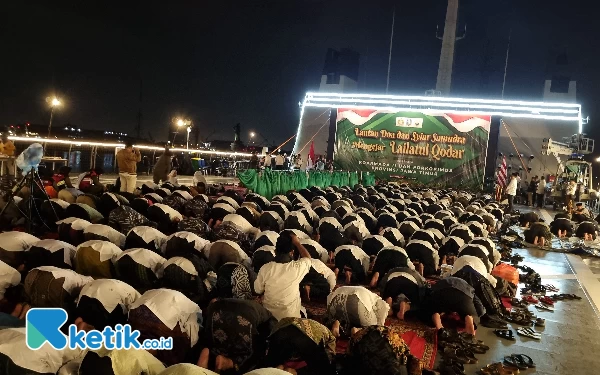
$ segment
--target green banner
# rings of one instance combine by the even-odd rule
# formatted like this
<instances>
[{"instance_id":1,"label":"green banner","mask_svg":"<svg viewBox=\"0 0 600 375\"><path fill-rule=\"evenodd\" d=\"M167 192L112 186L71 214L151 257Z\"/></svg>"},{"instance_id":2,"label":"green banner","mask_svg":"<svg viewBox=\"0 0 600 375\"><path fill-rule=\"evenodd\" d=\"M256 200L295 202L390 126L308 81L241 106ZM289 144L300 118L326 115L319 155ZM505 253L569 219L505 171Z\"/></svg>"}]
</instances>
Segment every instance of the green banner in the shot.
<instances>
[{"instance_id":1,"label":"green banner","mask_svg":"<svg viewBox=\"0 0 600 375\"><path fill-rule=\"evenodd\" d=\"M242 185L251 191L259 194L269 199L278 194L286 194L291 191L297 191L308 188L312 186L317 186L324 188L334 185L339 187L344 186L348 186L352 187L356 184L361 183L365 186L371 186L375 183L373 174L367 173L362 173L362 181L360 173L339 171L332 172L324 171L312 171L308 172L302 171L287 172L279 171L273 171L269 169L259 172L252 169L238 171L237 175Z\"/></svg>"},{"instance_id":2,"label":"green banner","mask_svg":"<svg viewBox=\"0 0 600 375\"><path fill-rule=\"evenodd\" d=\"M483 183L491 117L485 115L409 112L389 112L374 110L338 109L334 162L339 169L371 172L377 179L429 185L439 187L480 187Z\"/></svg>"}]
</instances>

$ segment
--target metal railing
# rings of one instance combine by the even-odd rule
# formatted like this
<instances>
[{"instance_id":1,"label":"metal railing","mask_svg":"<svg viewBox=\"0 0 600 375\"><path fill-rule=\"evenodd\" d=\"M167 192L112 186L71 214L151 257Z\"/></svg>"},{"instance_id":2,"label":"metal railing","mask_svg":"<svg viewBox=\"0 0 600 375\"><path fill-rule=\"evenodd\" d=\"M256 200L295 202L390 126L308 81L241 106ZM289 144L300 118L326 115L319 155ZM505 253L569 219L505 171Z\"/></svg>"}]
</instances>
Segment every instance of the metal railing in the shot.
<instances>
[{"instance_id":1,"label":"metal railing","mask_svg":"<svg viewBox=\"0 0 600 375\"><path fill-rule=\"evenodd\" d=\"M46 164L47 168L52 168L53 161L47 158L66 159L66 163L71 169L72 173L80 173L93 168L102 168L105 173L117 173L116 155L119 150L123 148L124 144L80 141L65 139L45 139L22 137L8 137L16 145L15 156L22 152L33 143L41 143L44 147L44 160L41 164ZM185 149L173 148L172 151L175 159L179 161L178 166L189 166L192 170L198 170L198 164L211 166L215 160L228 160L230 165L235 165L242 168L248 164L240 162L246 160L252 155L247 153L194 149ZM138 166L138 173L151 173L157 158L164 152L164 148L151 145L133 145L140 150L142 159ZM64 161L55 160L55 168L59 167Z\"/></svg>"}]
</instances>

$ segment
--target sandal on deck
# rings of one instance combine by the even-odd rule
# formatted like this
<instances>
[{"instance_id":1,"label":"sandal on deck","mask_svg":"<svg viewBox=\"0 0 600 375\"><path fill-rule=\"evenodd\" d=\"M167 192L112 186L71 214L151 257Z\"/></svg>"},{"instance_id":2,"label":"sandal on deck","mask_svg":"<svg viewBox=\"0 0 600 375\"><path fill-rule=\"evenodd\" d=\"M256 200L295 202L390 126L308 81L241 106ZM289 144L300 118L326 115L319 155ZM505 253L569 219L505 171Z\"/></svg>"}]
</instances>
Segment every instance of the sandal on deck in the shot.
<instances>
[{"instance_id":1,"label":"sandal on deck","mask_svg":"<svg viewBox=\"0 0 600 375\"><path fill-rule=\"evenodd\" d=\"M514 335L512 330L508 329L504 330L495 330L493 331L498 337L513 341L517 340L516 339Z\"/></svg>"},{"instance_id":2,"label":"sandal on deck","mask_svg":"<svg viewBox=\"0 0 600 375\"><path fill-rule=\"evenodd\" d=\"M523 301L528 302L526 303L536 304L540 301L537 299L532 295L528 295L523 297Z\"/></svg>"},{"instance_id":3,"label":"sandal on deck","mask_svg":"<svg viewBox=\"0 0 600 375\"><path fill-rule=\"evenodd\" d=\"M537 365L533 362L532 358L527 355L523 354L512 354L511 356L518 359L519 360L529 368L535 368L536 366Z\"/></svg>"},{"instance_id":4,"label":"sandal on deck","mask_svg":"<svg viewBox=\"0 0 600 375\"><path fill-rule=\"evenodd\" d=\"M512 298L511 303L512 307L524 308L528 306L528 303L525 302L516 298Z\"/></svg>"},{"instance_id":5,"label":"sandal on deck","mask_svg":"<svg viewBox=\"0 0 600 375\"><path fill-rule=\"evenodd\" d=\"M522 362L520 358L515 357L511 356L505 356L504 359L504 364L517 369L520 370L524 370L528 369L528 366Z\"/></svg>"},{"instance_id":6,"label":"sandal on deck","mask_svg":"<svg viewBox=\"0 0 600 375\"><path fill-rule=\"evenodd\" d=\"M553 306L554 305L554 301L550 298L548 296L544 296L544 297L539 298L539 301L547 305Z\"/></svg>"},{"instance_id":7,"label":"sandal on deck","mask_svg":"<svg viewBox=\"0 0 600 375\"><path fill-rule=\"evenodd\" d=\"M554 308L550 306L540 303L541 304L536 304L535 307L539 309L542 309L550 311L554 311Z\"/></svg>"},{"instance_id":8,"label":"sandal on deck","mask_svg":"<svg viewBox=\"0 0 600 375\"><path fill-rule=\"evenodd\" d=\"M517 373L516 372L503 366L502 363L496 363L489 365L479 370L479 373L483 375L514 375Z\"/></svg>"},{"instance_id":9,"label":"sandal on deck","mask_svg":"<svg viewBox=\"0 0 600 375\"><path fill-rule=\"evenodd\" d=\"M538 333L533 330L534 329L528 328L518 328L517 331L518 334L523 336L538 340L542 339L541 338L541 334Z\"/></svg>"},{"instance_id":10,"label":"sandal on deck","mask_svg":"<svg viewBox=\"0 0 600 375\"><path fill-rule=\"evenodd\" d=\"M531 326L533 323L530 317L520 313L512 312L508 318L507 316L507 320L513 323L524 326Z\"/></svg>"}]
</instances>

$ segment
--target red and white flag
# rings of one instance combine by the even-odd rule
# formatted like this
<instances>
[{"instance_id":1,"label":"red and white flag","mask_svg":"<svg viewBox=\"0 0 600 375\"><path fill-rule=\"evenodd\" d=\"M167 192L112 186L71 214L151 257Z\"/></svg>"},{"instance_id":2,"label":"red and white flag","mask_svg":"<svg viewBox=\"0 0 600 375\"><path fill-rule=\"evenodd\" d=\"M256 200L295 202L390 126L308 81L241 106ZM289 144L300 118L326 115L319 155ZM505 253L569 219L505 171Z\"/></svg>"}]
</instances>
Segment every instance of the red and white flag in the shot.
<instances>
[{"instance_id":1,"label":"red and white flag","mask_svg":"<svg viewBox=\"0 0 600 375\"><path fill-rule=\"evenodd\" d=\"M470 131L478 127L481 127L489 132L490 131L491 115L469 114L467 115L463 114L445 113L443 115L450 124L456 129L461 132L465 133Z\"/></svg>"},{"instance_id":2,"label":"red and white flag","mask_svg":"<svg viewBox=\"0 0 600 375\"><path fill-rule=\"evenodd\" d=\"M500 186L505 187L506 185L507 173L507 169L506 158L504 155L503 158L502 163L498 172L497 181L497 182Z\"/></svg>"},{"instance_id":3,"label":"red and white flag","mask_svg":"<svg viewBox=\"0 0 600 375\"><path fill-rule=\"evenodd\" d=\"M337 122L347 118L350 122L356 126L359 126L364 124L371 119L380 112L374 109L359 109L343 108L339 108L337 115Z\"/></svg>"},{"instance_id":4,"label":"red and white flag","mask_svg":"<svg viewBox=\"0 0 600 375\"><path fill-rule=\"evenodd\" d=\"M307 158L307 170L312 169L313 169L316 159L314 148L314 141L312 141L311 144Z\"/></svg>"}]
</instances>

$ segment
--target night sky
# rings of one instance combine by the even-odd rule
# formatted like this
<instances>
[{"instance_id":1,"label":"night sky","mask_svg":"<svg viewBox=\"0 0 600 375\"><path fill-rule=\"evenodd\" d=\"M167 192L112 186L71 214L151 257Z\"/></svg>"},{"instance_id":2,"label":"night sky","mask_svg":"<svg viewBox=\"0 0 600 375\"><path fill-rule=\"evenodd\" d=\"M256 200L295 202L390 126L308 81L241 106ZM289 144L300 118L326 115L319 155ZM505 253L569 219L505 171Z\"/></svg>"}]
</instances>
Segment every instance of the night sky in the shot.
<instances>
[{"instance_id":1,"label":"night sky","mask_svg":"<svg viewBox=\"0 0 600 375\"><path fill-rule=\"evenodd\" d=\"M26 122L44 124L48 122L49 112L45 98L55 92L66 104L55 113L54 126L70 123L84 128L126 131L133 133L139 108L140 80L142 84L143 136L164 141L171 118L178 115L190 117L199 128L201 139L231 139L235 123L241 123L243 141L251 130L258 131L273 142L281 142L296 132L299 115L298 105L307 90L317 90L327 48L351 47L361 54L359 92L384 93L385 87L392 8L395 3L397 10L390 93L419 95L435 86L441 43L435 36L436 25L443 29L446 0L401 1L379 0L310 0L226 1L139 2L135 1L3 1L0 7L0 126ZM567 52L574 79L578 81L578 99L591 119L586 131L596 138L600 133L591 129L600 118L596 103L600 96L599 48L600 33L591 1L487 0L465 0L461 2L460 27L467 23L467 37L457 44L452 96L499 98L509 31L513 29L505 98L540 100L549 64L559 52Z\"/></svg>"}]
</instances>

